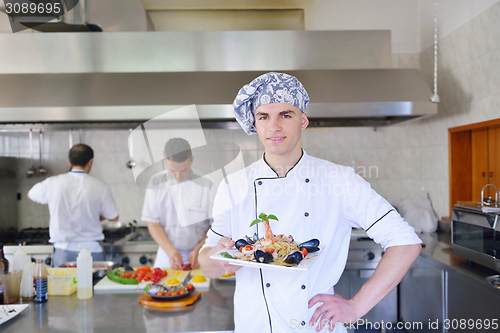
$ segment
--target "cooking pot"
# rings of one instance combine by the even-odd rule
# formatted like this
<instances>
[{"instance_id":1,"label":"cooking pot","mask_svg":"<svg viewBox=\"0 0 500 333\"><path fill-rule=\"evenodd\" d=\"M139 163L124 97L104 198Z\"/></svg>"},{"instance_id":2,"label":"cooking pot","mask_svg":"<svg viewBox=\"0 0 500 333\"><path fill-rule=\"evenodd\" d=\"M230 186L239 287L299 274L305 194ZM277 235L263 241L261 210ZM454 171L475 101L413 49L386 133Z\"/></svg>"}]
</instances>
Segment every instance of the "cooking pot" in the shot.
<instances>
[{"instance_id":1,"label":"cooking pot","mask_svg":"<svg viewBox=\"0 0 500 333\"><path fill-rule=\"evenodd\" d=\"M127 226L123 223L118 221L115 222L111 221L102 221L101 224L104 230L112 231L115 230L123 228Z\"/></svg>"}]
</instances>

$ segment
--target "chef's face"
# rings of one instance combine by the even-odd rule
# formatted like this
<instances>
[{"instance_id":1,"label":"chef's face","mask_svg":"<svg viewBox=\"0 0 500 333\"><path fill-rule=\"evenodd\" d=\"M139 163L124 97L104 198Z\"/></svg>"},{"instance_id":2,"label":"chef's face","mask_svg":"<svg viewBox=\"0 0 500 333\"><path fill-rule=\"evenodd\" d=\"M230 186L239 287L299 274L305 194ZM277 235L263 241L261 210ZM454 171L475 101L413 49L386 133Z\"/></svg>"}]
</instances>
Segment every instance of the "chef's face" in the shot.
<instances>
[{"instance_id":1,"label":"chef's face","mask_svg":"<svg viewBox=\"0 0 500 333\"><path fill-rule=\"evenodd\" d=\"M181 182L185 180L188 176L191 170L191 168L194 158L194 156L182 162L177 162L169 160L165 158L164 157L165 165L170 174L177 182Z\"/></svg>"},{"instance_id":2,"label":"chef's face","mask_svg":"<svg viewBox=\"0 0 500 333\"><path fill-rule=\"evenodd\" d=\"M301 148L301 131L306 128L309 122L305 114L301 110L294 106L286 103L273 103L262 105L255 110L255 127L260 140L264 146L266 154L281 155L283 156L292 153L298 153Z\"/></svg>"}]
</instances>

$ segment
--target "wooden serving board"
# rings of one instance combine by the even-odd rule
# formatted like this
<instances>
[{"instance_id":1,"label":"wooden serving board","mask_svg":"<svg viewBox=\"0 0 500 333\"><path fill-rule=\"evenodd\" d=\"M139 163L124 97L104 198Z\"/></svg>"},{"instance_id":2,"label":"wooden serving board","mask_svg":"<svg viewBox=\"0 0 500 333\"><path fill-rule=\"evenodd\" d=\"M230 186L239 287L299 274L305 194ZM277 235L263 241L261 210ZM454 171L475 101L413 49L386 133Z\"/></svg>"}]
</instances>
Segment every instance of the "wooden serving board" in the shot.
<instances>
[{"instance_id":1,"label":"wooden serving board","mask_svg":"<svg viewBox=\"0 0 500 333\"><path fill-rule=\"evenodd\" d=\"M185 298L173 301L162 301L153 299L150 295L144 294L139 297L139 302L144 305L153 307L166 308L172 308L185 307L191 305L199 299L202 293L196 290L193 293Z\"/></svg>"}]
</instances>

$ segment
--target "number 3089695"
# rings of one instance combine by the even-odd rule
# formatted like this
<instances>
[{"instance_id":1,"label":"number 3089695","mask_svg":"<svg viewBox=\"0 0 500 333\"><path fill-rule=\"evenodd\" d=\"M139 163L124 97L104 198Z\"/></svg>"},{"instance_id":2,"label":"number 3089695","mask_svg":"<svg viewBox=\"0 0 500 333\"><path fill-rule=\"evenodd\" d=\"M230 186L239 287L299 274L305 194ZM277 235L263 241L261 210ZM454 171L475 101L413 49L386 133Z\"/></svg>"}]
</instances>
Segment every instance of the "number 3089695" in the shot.
<instances>
[{"instance_id":1,"label":"number 3089695","mask_svg":"<svg viewBox=\"0 0 500 333\"><path fill-rule=\"evenodd\" d=\"M37 3L30 1L26 1L21 0L13 1L5 0L4 2L6 14L63 14L63 8L60 0L42 0Z\"/></svg>"}]
</instances>

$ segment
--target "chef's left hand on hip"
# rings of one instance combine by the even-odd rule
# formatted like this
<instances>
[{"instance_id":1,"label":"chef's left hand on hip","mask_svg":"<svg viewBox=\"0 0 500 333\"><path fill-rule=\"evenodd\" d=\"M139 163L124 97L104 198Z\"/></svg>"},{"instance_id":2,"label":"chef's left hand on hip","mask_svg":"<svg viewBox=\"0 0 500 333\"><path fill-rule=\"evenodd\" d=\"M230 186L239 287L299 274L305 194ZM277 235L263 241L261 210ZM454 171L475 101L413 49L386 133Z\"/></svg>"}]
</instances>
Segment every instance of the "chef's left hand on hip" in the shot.
<instances>
[{"instance_id":1,"label":"chef's left hand on hip","mask_svg":"<svg viewBox=\"0 0 500 333\"><path fill-rule=\"evenodd\" d=\"M310 321L311 326L319 320L315 330L319 332L325 325L329 325L329 331L332 332L337 322L354 322L358 319L354 305L352 300L347 300L337 294L332 295L328 294L319 294L311 298L308 304L309 309L317 303L323 303L315 311Z\"/></svg>"}]
</instances>

